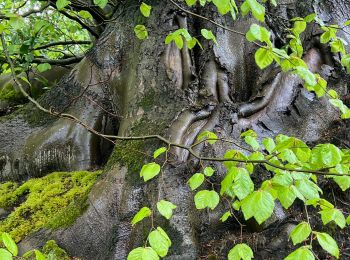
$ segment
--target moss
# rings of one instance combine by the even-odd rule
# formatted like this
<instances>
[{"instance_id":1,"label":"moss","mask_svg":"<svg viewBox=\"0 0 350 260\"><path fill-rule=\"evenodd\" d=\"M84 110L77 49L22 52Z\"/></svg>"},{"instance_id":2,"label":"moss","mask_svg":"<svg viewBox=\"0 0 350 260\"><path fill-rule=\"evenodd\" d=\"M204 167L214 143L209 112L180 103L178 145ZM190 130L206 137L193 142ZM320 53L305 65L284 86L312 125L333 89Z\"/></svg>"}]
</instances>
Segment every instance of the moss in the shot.
<instances>
[{"instance_id":1,"label":"moss","mask_svg":"<svg viewBox=\"0 0 350 260\"><path fill-rule=\"evenodd\" d=\"M155 96L155 91L152 89L151 88L148 92L139 103L139 107L140 105L145 111L149 111L150 110L156 105L155 102L158 99Z\"/></svg>"},{"instance_id":2,"label":"moss","mask_svg":"<svg viewBox=\"0 0 350 260\"><path fill-rule=\"evenodd\" d=\"M134 174L139 172L142 167L144 163L145 141L141 140L142 141L132 141L118 141L115 146L114 150L107 164L107 168L109 168L113 165L118 162L123 165L128 167L130 173Z\"/></svg>"},{"instance_id":3,"label":"moss","mask_svg":"<svg viewBox=\"0 0 350 260\"><path fill-rule=\"evenodd\" d=\"M24 253L22 258L19 259L24 259L33 260L38 259L36 256L36 251L38 251L42 253L46 258L44 259L67 260L72 260L64 249L60 248L54 240L48 240L42 248L42 250L36 250L36 249L28 251L29 252Z\"/></svg>"},{"instance_id":4,"label":"moss","mask_svg":"<svg viewBox=\"0 0 350 260\"><path fill-rule=\"evenodd\" d=\"M10 84L8 84L3 87L3 88L0 89L0 100L8 101L11 103L16 103L16 104L25 102L25 99L23 95L18 91Z\"/></svg>"},{"instance_id":5,"label":"moss","mask_svg":"<svg viewBox=\"0 0 350 260\"><path fill-rule=\"evenodd\" d=\"M8 232L18 242L27 235L43 227L54 228L71 225L82 212L86 209L87 205L86 201L88 193L102 171L94 172L79 171L77 172L55 172L41 178L31 179L20 185L8 182L0 185L0 206L8 210L12 210L11 214L4 220L0 222L0 231Z\"/></svg>"},{"instance_id":6,"label":"moss","mask_svg":"<svg viewBox=\"0 0 350 260\"><path fill-rule=\"evenodd\" d=\"M69 260L71 259L66 252L66 251L59 247L54 240L51 240L47 241L43 248L43 253L46 255L50 256L52 255L56 257L56 258L53 259L65 260ZM51 259L50 257L49 259Z\"/></svg>"},{"instance_id":7,"label":"moss","mask_svg":"<svg viewBox=\"0 0 350 260\"><path fill-rule=\"evenodd\" d=\"M18 184L13 182L7 182L0 185L0 207L4 208L8 208L9 207L15 203L17 199L13 194L18 187Z\"/></svg>"}]
</instances>

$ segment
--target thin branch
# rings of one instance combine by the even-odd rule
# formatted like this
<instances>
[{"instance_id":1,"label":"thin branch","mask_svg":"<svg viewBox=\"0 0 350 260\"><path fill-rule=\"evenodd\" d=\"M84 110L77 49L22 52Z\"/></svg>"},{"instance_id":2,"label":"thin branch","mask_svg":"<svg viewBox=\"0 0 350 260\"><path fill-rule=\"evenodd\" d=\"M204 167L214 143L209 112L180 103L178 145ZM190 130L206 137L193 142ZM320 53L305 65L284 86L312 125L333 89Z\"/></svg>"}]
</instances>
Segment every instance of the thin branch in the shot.
<instances>
[{"instance_id":1,"label":"thin branch","mask_svg":"<svg viewBox=\"0 0 350 260\"><path fill-rule=\"evenodd\" d=\"M60 59L56 60L54 59L36 58L33 59L32 63L42 64L43 63L47 63L51 65L68 65L76 63L80 61L85 57L83 56L79 56L75 57L72 57L64 59Z\"/></svg>"},{"instance_id":2,"label":"thin branch","mask_svg":"<svg viewBox=\"0 0 350 260\"><path fill-rule=\"evenodd\" d=\"M39 46L34 48L34 50L40 50L55 46L73 45L85 45L93 43L90 41L80 40L82 41L75 41L71 40L73 41L66 41L54 42L47 44Z\"/></svg>"},{"instance_id":3,"label":"thin branch","mask_svg":"<svg viewBox=\"0 0 350 260\"><path fill-rule=\"evenodd\" d=\"M40 13L45 10L45 9L49 7L49 4L48 3L44 5L39 9L37 10L32 10L27 12L22 15L20 15L24 18L31 15L36 13Z\"/></svg>"},{"instance_id":4,"label":"thin branch","mask_svg":"<svg viewBox=\"0 0 350 260\"><path fill-rule=\"evenodd\" d=\"M20 16L24 18L36 13L39 13L43 11L48 7L51 5L49 3L44 5L39 9L37 10L34 9L30 10L22 15ZM7 20L11 19L5 15L1 14L0 17L0 19Z\"/></svg>"},{"instance_id":5,"label":"thin branch","mask_svg":"<svg viewBox=\"0 0 350 260\"><path fill-rule=\"evenodd\" d=\"M77 22L78 23L85 29L89 32L98 39L99 35L97 32L87 25L77 17L73 16L68 13L64 11L57 11L60 13L70 19Z\"/></svg>"},{"instance_id":6,"label":"thin branch","mask_svg":"<svg viewBox=\"0 0 350 260\"><path fill-rule=\"evenodd\" d=\"M225 26L212 20L208 18L190 11L182 7L173 0L169 0L171 3L184 12L191 15L196 17L207 21L225 30L232 32L236 34L238 34L242 36L245 36L245 33L238 31L235 30Z\"/></svg>"}]
</instances>

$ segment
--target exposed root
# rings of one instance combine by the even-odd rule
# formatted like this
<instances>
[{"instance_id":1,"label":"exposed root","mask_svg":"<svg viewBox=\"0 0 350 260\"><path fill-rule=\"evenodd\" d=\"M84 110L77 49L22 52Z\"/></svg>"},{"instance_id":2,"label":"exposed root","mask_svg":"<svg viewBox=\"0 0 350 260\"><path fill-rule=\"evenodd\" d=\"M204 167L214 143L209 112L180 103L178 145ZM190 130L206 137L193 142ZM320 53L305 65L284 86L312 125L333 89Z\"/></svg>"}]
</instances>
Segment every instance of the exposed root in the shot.
<instances>
[{"instance_id":1,"label":"exposed root","mask_svg":"<svg viewBox=\"0 0 350 260\"><path fill-rule=\"evenodd\" d=\"M205 97L212 97L216 102L218 99L218 95L216 86L217 86L218 77L217 68L216 62L212 59L206 64L202 77L202 80L204 88L203 87L202 92L201 94Z\"/></svg>"},{"instance_id":2,"label":"exposed root","mask_svg":"<svg viewBox=\"0 0 350 260\"><path fill-rule=\"evenodd\" d=\"M179 117L175 120L170 129L169 135L169 139L173 142L178 143L183 143L186 132L194 122L205 119L210 115L210 111L202 110L196 113L194 113L188 110L185 111L179 115ZM171 152L179 159L180 159L182 151L178 148L173 148Z\"/></svg>"},{"instance_id":3,"label":"exposed root","mask_svg":"<svg viewBox=\"0 0 350 260\"><path fill-rule=\"evenodd\" d=\"M182 60L182 73L183 81L182 88L185 89L188 87L192 79L193 74L192 73L192 62L189 50L187 47L187 45L186 41L184 41L184 45L182 49L181 48ZM187 24L187 20L185 16L177 15L177 20L180 28L184 28L186 29L188 28Z\"/></svg>"},{"instance_id":4,"label":"exposed root","mask_svg":"<svg viewBox=\"0 0 350 260\"><path fill-rule=\"evenodd\" d=\"M227 74L224 71L220 70L217 74L217 89L219 100L219 102L222 102L231 101L229 95L229 87Z\"/></svg>"},{"instance_id":5,"label":"exposed root","mask_svg":"<svg viewBox=\"0 0 350 260\"><path fill-rule=\"evenodd\" d=\"M246 118L254 115L265 108L276 99L279 99L279 96L282 96L281 100L286 108L289 104L284 101L287 99L283 98L289 93L284 93L284 87L287 84L293 84L294 87L300 84L302 80L298 79L295 80L291 83L289 78L294 76L290 75L286 75L280 71L275 77L271 83L266 85L263 90L254 97L253 100L240 106L238 110L238 115L242 118ZM306 54L303 59L308 66L311 72L315 73L321 71L321 68L324 63L320 51L315 48L311 48ZM258 116L253 118L258 118Z\"/></svg>"},{"instance_id":6,"label":"exposed root","mask_svg":"<svg viewBox=\"0 0 350 260\"><path fill-rule=\"evenodd\" d=\"M192 124L188 129L185 134L183 138L183 144L188 145L192 145L196 140L196 138L197 136L204 127L208 121L206 120L201 120ZM180 153L179 160L181 161L185 161L188 159L189 153L187 150L181 150L181 155Z\"/></svg>"},{"instance_id":7,"label":"exposed root","mask_svg":"<svg viewBox=\"0 0 350 260\"><path fill-rule=\"evenodd\" d=\"M218 109L217 109L213 111L210 118L207 122L203 127L200 132L205 131L212 131L217 124L219 120L219 114L220 114ZM200 152L203 148L204 143L195 146L193 150L198 153L200 153ZM194 139L193 141L195 141Z\"/></svg>"},{"instance_id":8,"label":"exposed root","mask_svg":"<svg viewBox=\"0 0 350 260\"><path fill-rule=\"evenodd\" d=\"M166 68L166 72L168 77L171 81L175 83L176 88L181 89L183 85L183 75L182 62L182 58L180 52L180 51L177 47L174 42L173 42L166 46L164 61Z\"/></svg>"},{"instance_id":9,"label":"exposed root","mask_svg":"<svg viewBox=\"0 0 350 260\"><path fill-rule=\"evenodd\" d=\"M166 48L164 60L168 77L171 81L173 81L178 89L186 89L189 85L191 81L193 76L192 69L192 61L189 49L187 48L187 44L184 39L184 44L181 50L178 49L174 42L170 43ZM183 28L187 29L187 21L185 16L177 15L176 18L179 28Z\"/></svg>"}]
</instances>

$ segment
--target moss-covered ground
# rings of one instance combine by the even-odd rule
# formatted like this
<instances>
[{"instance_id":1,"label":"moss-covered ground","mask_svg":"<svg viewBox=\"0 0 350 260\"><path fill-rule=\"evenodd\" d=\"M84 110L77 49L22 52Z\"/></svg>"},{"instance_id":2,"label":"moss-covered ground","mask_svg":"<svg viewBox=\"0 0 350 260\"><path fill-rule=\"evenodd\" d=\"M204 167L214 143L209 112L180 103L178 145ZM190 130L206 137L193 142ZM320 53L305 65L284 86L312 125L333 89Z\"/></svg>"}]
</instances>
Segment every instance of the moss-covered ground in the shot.
<instances>
[{"instance_id":1,"label":"moss-covered ground","mask_svg":"<svg viewBox=\"0 0 350 260\"><path fill-rule=\"evenodd\" d=\"M102 171L93 172L81 171L76 172L55 172L41 178L31 179L21 184L10 182L0 184L0 207L11 212L4 220L0 221L0 231L8 232L18 242L27 235L44 227L53 229L70 225L80 216L87 206L87 197L91 188Z\"/></svg>"}]
</instances>

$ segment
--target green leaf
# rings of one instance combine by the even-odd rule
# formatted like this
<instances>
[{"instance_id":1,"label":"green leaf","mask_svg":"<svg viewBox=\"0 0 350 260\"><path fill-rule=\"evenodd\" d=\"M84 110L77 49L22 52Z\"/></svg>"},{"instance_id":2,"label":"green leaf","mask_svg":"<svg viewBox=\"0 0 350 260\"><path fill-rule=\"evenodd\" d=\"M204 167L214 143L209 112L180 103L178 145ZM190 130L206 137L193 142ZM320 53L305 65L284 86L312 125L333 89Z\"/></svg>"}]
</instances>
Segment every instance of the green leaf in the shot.
<instances>
[{"instance_id":1,"label":"green leaf","mask_svg":"<svg viewBox=\"0 0 350 260\"><path fill-rule=\"evenodd\" d=\"M88 11L82 10L78 12L78 15L83 18L86 19L92 19L92 16Z\"/></svg>"},{"instance_id":2,"label":"green leaf","mask_svg":"<svg viewBox=\"0 0 350 260\"><path fill-rule=\"evenodd\" d=\"M212 31L205 29L201 29L201 33L204 38L208 40L212 40L215 44L218 44L216 40L216 38L212 32Z\"/></svg>"},{"instance_id":3,"label":"green leaf","mask_svg":"<svg viewBox=\"0 0 350 260\"><path fill-rule=\"evenodd\" d=\"M339 38L335 40L330 43L331 47L331 51L336 53L338 52L344 54L346 53L345 47L343 41Z\"/></svg>"},{"instance_id":4,"label":"green leaf","mask_svg":"<svg viewBox=\"0 0 350 260\"><path fill-rule=\"evenodd\" d=\"M260 152L256 151L258 152L254 152L249 155L248 159L251 160L263 160L265 159L264 155Z\"/></svg>"},{"instance_id":5,"label":"green leaf","mask_svg":"<svg viewBox=\"0 0 350 260\"><path fill-rule=\"evenodd\" d=\"M316 232L314 232L318 241L322 248L338 259L339 257L339 249L336 242L331 236L326 233Z\"/></svg>"},{"instance_id":6,"label":"green leaf","mask_svg":"<svg viewBox=\"0 0 350 260\"><path fill-rule=\"evenodd\" d=\"M278 172L272 179L273 186L274 185L284 186L288 187L292 185L293 183L293 179L291 175L288 171L280 171L282 172Z\"/></svg>"},{"instance_id":7,"label":"green leaf","mask_svg":"<svg viewBox=\"0 0 350 260\"><path fill-rule=\"evenodd\" d=\"M271 4L276 7L277 5L277 0L270 0Z\"/></svg>"},{"instance_id":8,"label":"green leaf","mask_svg":"<svg viewBox=\"0 0 350 260\"><path fill-rule=\"evenodd\" d=\"M2 240L5 246L8 250L13 256L17 256L18 252L18 248L15 242L8 233L4 232L2 234Z\"/></svg>"},{"instance_id":9,"label":"green leaf","mask_svg":"<svg viewBox=\"0 0 350 260\"><path fill-rule=\"evenodd\" d=\"M224 213L220 219L223 223L224 222L231 216L231 212L229 211L228 211Z\"/></svg>"},{"instance_id":10,"label":"green leaf","mask_svg":"<svg viewBox=\"0 0 350 260\"><path fill-rule=\"evenodd\" d=\"M101 9L105 8L106 4L107 6L108 0L95 0L93 1L95 5L98 5Z\"/></svg>"},{"instance_id":11,"label":"green leaf","mask_svg":"<svg viewBox=\"0 0 350 260\"><path fill-rule=\"evenodd\" d=\"M241 203L241 208L243 213L246 220L251 219L249 218L254 217L259 224L261 224L272 215L275 204L274 205L274 200L272 196L269 192L261 190L259 190L252 193L244 199Z\"/></svg>"},{"instance_id":12,"label":"green leaf","mask_svg":"<svg viewBox=\"0 0 350 260\"><path fill-rule=\"evenodd\" d=\"M294 164L298 162L298 160L296 156L292 150L288 149L284 149L279 155L278 157L284 161L286 161L292 164Z\"/></svg>"},{"instance_id":13,"label":"green leaf","mask_svg":"<svg viewBox=\"0 0 350 260\"><path fill-rule=\"evenodd\" d=\"M295 185L299 192L308 200L312 199L319 198L319 192L323 191L313 182L308 179L304 178L303 178L295 181Z\"/></svg>"},{"instance_id":14,"label":"green leaf","mask_svg":"<svg viewBox=\"0 0 350 260\"><path fill-rule=\"evenodd\" d=\"M346 224L349 225L350 225L350 214L346 219Z\"/></svg>"},{"instance_id":15,"label":"green leaf","mask_svg":"<svg viewBox=\"0 0 350 260\"><path fill-rule=\"evenodd\" d=\"M241 206L241 202L237 200L233 202L232 204L233 210L234 208L237 212L239 210Z\"/></svg>"},{"instance_id":16,"label":"green leaf","mask_svg":"<svg viewBox=\"0 0 350 260\"><path fill-rule=\"evenodd\" d=\"M205 167L204 170L204 175L208 176L209 177L210 177L214 174L215 170L211 167Z\"/></svg>"},{"instance_id":17,"label":"green leaf","mask_svg":"<svg viewBox=\"0 0 350 260\"><path fill-rule=\"evenodd\" d=\"M237 150L230 150L226 152L224 156L225 159L232 159L243 160L247 160L247 158L244 154ZM224 162L225 167L228 169L237 165L238 163L239 162L230 161L226 161L228 162Z\"/></svg>"},{"instance_id":18,"label":"green leaf","mask_svg":"<svg viewBox=\"0 0 350 260\"><path fill-rule=\"evenodd\" d=\"M222 180L221 184L220 195L224 195L225 193L232 197L234 197L235 196L233 192L232 187L234 179L235 176L238 171L239 170L235 167L231 167L229 171L226 175L224 179Z\"/></svg>"},{"instance_id":19,"label":"green leaf","mask_svg":"<svg viewBox=\"0 0 350 260\"><path fill-rule=\"evenodd\" d=\"M46 260L46 259L45 255L38 250L36 249L34 249L35 256L36 260Z\"/></svg>"},{"instance_id":20,"label":"green leaf","mask_svg":"<svg viewBox=\"0 0 350 260\"><path fill-rule=\"evenodd\" d=\"M148 17L150 16L150 13L152 8L151 6L146 4L147 3L142 2L142 4L140 6L140 10L143 16Z\"/></svg>"},{"instance_id":21,"label":"green leaf","mask_svg":"<svg viewBox=\"0 0 350 260\"><path fill-rule=\"evenodd\" d=\"M250 129L240 134L240 136L241 138L249 136L256 138L257 136L257 134L254 130Z\"/></svg>"},{"instance_id":22,"label":"green leaf","mask_svg":"<svg viewBox=\"0 0 350 260\"><path fill-rule=\"evenodd\" d=\"M143 25L136 25L134 28L134 30L136 37L142 40L147 38L148 36L148 32L145 26Z\"/></svg>"},{"instance_id":23,"label":"green leaf","mask_svg":"<svg viewBox=\"0 0 350 260\"><path fill-rule=\"evenodd\" d=\"M252 192L254 191L254 184L251 179L249 174L246 169L242 168L238 168L238 171L234 178L233 189L234 192L237 197L241 200L242 200L246 197Z\"/></svg>"},{"instance_id":24,"label":"green leaf","mask_svg":"<svg viewBox=\"0 0 350 260\"><path fill-rule=\"evenodd\" d=\"M175 36L174 37L174 41L176 45L179 49L182 49L183 47L183 39L181 35L177 35Z\"/></svg>"},{"instance_id":25,"label":"green leaf","mask_svg":"<svg viewBox=\"0 0 350 260\"><path fill-rule=\"evenodd\" d=\"M312 13L310 14L304 18L304 21L308 23L309 23L315 20L316 16L317 16L316 13Z\"/></svg>"},{"instance_id":26,"label":"green leaf","mask_svg":"<svg viewBox=\"0 0 350 260\"><path fill-rule=\"evenodd\" d=\"M341 63L346 69L348 74L350 74L350 54L345 54L347 55L343 55L343 57L341 59ZM336 97L338 96L334 97L332 98L338 98Z\"/></svg>"},{"instance_id":27,"label":"green leaf","mask_svg":"<svg viewBox=\"0 0 350 260\"><path fill-rule=\"evenodd\" d=\"M265 18L265 8L255 0L246 0L241 6L241 11L243 16L244 16L250 11L251 11L254 17L259 21L264 22Z\"/></svg>"},{"instance_id":28,"label":"green leaf","mask_svg":"<svg viewBox=\"0 0 350 260\"><path fill-rule=\"evenodd\" d=\"M207 141L209 142L207 143L211 144L215 144L218 138L216 134L212 132L208 131L204 131L202 132L198 135L197 140L200 141L204 139L211 139Z\"/></svg>"},{"instance_id":29,"label":"green leaf","mask_svg":"<svg viewBox=\"0 0 350 260\"><path fill-rule=\"evenodd\" d=\"M310 250L309 246L303 246L294 251L285 258L284 260L314 260L315 258L313 254Z\"/></svg>"},{"instance_id":30,"label":"green leaf","mask_svg":"<svg viewBox=\"0 0 350 260\"><path fill-rule=\"evenodd\" d=\"M162 201L157 202L157 208L160 214L165 217L165 218L169 220L171 217L173 213L173 210L176 209L177 206L170 202L165 200L160 200Z\"/></svg>"},{"instance_id":31,"label":"green leaf","mask_svg":"<svg viewBox=\"0 0 350 260\"><path fill-rule=\"evenodd\" d=\"M277 191L277 196L282 205L285 209L288 209L293 203L297 197L296 193L295 192L295 186L291 186L287 187L282 186L280 187L275 187L275 188Z\"/></svg>"},{"instance_id":32,"label":"green leaf","mask_svg":"<svg viewBox=\"0 0 350 260\"><path fill-rule=\"evenodd\" d=\"M233 247L229 252L228 256L228 260L238 260L242 259L245 260L249 260L253 258L254 257L252 249L246 244L244 243L240 244L238 244Z\"/></svg>"},{"instance_id":33,"label":"green leaf","mask_svg":"<svg viewBox=\"0 0 350 260\"><path fill-rule=\"evenodd\" d=\"M320 144L313 148L312 151L311 158L311 162L321 168L326 167L333 167L340 163L342 158L342 153L340 149L334 145L332 144Z\"/></svg>"},{"instance_id":34,"label":"green leaf","mask_svg":"<svg viewBox=\"0 0 350 260\"><path fill-rule=\"evenodd\" d=\"M193 190L194 190L198 188L203 183L205 178L203 174L201 173L197 173L195 174L189 179L187 183L188 183L192 191Z\"/></svg>"},{"instance_id":35,"label":"green leaf","mask_svg":"<svg viewBox=\"0 0 350 260\"><path fill-rule=\"evenodd\" d=\"M142 208L138 211L134 217L131 222L132 226L133 226L137 223L141 221L145 218L150 216L152 213L151 209L148 208L148 207L144 207Z\"/></svg>"},{"instance_id":36,"label":"green leaf","mask_svg":"<svg viewBox=\"0 0 350 260\"><path fill-rule=\"evenodd\" d=\"M127 260L159 260L158 254L154 250L153 248L149 247L144 247L146 248L140 247L139 248L133 249L128 255Z\"/></svg>"},{"instance_id":37,"label":"green leaf","mask_svg":"<svg viewBox=\"0 0 350 260\"><path fill-rule=\"evenodd\" d=\"M272 140L274 139L268 138L264 138L262 142L262 143L267 151L271 154L275 148L276 146L274 141Z\"/></svg>"},{"instance_id":38,"label":"green leaf","mask_svg":"<svg viewBox=\"0 0 350 260\"><path fill-rule=\"evenodd\" d=\"M274 59L272 58L274 57L273 52L269 49L264 48L260 48L256 51L255 56L255 60L260 69L264 69L270 65L271 65Z\"/></svg>"},{"instance_id":39,"label":"green leaf","mask_svg":"<svg viewBox=\"0 0 350 260\"><path fill-rule=\"evenodd\" d=\"M309 69L300 66L296 66L298 67L295 67L295 71L294 71L299 77L305 81L305 83L311 86L315 86L317 84L316 77Z\"/></svg>"},{"instance_id":40,"label":"green leaf","mask_svg":"<svg viewBox=\"0 0 350 260\"><path fill-rule=\"evenodd\" d=\"M345 191L350 188L350 176L334 176L333 179L339 186L342 190L343 191Z\"/></svg>"},{"instance_id":41,"label":"green leaf","mask_svg":"<svg viewBox=\"0 0 350 260\"><path fill-rule=\"evenodd\" d=\"M253 149L255 151L260 149L260 146L256 139L257 138L255 138L251 136L247 136L244 138L246 143L250 145Z\"/></svg>"},{"instance_id":42,"label":"green leaf","mask_svg":"<svg viewBox=\"0 0 350 260\"><path fill-rule=\"evenodd\" d=\"M298 57L297 56L293 56L293 54L288 58L283 60L281 63L282 70L286 72L292 69L294 69L299 66L304 68L307 69L308 69L308 67L304 61Z\"/></svg>"},{"instance_id":43,"label":"green leaf","mask_svg":"<svg viewBox=\"0 0 350 260\"><path fill-rule=\"evenodd\" d=\"M171 241L167 234L166 233L161 227L157 227L157 230L152 231L149 235L148 238L149 243L152 248L156 251L159 256L164 257L167 255L169 248L171 245Z\"/></svg>"},{"instance_id":44,"label":"green leaf","mask_svg":"<svg viewBox=\"0 0 350 260\"><path fill-rule=\"evenodd\" d=\"M294 26L292 30L293 34L299 36L299 34L305 31L306 27L306 25L307 25L305 21L296 21L294 24Z\"/></svg>"},{"instance_id":45,"label":"green leaf","mask_svg":"<svg viewBox=\"0 0 350 260\"><path fill-rule=\"evenodd\" d=\"M192 6L195 4L197 0L185 0L186 4L191 7Z\"/></svg>"},{"instance_id":46,"label":"green leaf","mask_svg":"<svg viewBox=\"0 0 350 260\"><path fill-rule=\"evenodd\" d=\"M342 113L346 113L347 112L349 108L341 101L343 100L337 99L329 99L330 103L335 107L339 108L340 109Z\"/></svg>"},{"instance_id":47,"label":"green leaf","mask_svg":"<svg viewBox=\"0 0 350 260\"><path fill-rule=\"evenodd\" d=\"M166 147L162 147L158 149L154 152L153 157L156 158L167 151L167 148Z\"/></svg>"},{"instance_id":48,"label":"green leaf","mask_svg":"<svg viewBox=\"0 0 350 260\"><path fill-rule=\"evenodd\" d=\"M325 95L327 87L327 81L323 79L320 75L316 74L315 74L317 82L318 83L314 86L311 86L307 84L305 84L306 89L309 91L314 91L316 94L318 98L319 98Z\"/></svg>"},{"instance_id":49,"label":"green leaf","mask_svg":"<svg viewBox=\"0 0 350 260\"><path fill-rule=\"evenodd\" d=\"M231 9L230 2L230 0L212 0L213 3L217 8L220 14L223 15L227 14Z\"/></svg>"},{"instance_id":50,"label":"green leaf","mask_svg":"<svg viewBox=\"0 0 350 260\"><path fill-rule=\"evenodd\" d=\"M322 221L324 225L328 224L329 222L334 221L339 227L343 229L345 227L346 223L346 222L345 218L343 214L339 209L333 208L329 208L325 209L322 209L324 210L320 211Z\"/></svg>"},{"instance_id":51,"label":"green leaf","mask_svg":"<svg viewBox=\"0 0 350 260\"><path fill-rule=\"evenodd\" d=\"M62 10L63 9L71 3L70 1L66 0L57 0L56 2L56 6L58 10Z\"/></svg>"},{"instance_id":52,"label":"green leaf","mask_svg":"<svg viewBox=\"0 0 350 260\"><path fill-rule=\"evenodd\" d=\"M309 223L305 222L301 222L295 227L293 229L290 234L290 238L292 239L294 245L295 245L304 241L310 236L311 232L312 231L310 226Z\"/></svg>"},{"instance_id":53,"label":"green leaf","mask_svg":"<svg viewBox=\"0 0 350 260\"><path fill-rule=\"evenodd\" d=\"M220 199L220 198L216 191L212 190L211 191L207 190L203 190L198 192L197 192L194 198L196 207L198 209L211 208L209 209L214 210L219 203Z\"/></svg>"},{"instance_id":54,"label":"green leaf","mask_svg":"<svg viewBox=\"0 0 350 260\"><path fill-rule=\"evenodd\" d=\"M37 67L38 71L41 72L47 71L47 70L51 69L51 65L48 63L42 63L44 64L39 64Z\"/></svg>"},{"instance_id":55,"label":"green leaf","mask_svg":"<svg viewBox=\"0 0 350 260\"><path fill-rule=\"evenodd\" d=\"M12 260L13 258L11 253L5 249L1 248L0 249L0 259L3 260Z\"/></svg>"},{"instance_id":56,"label":"green leaf","mask_svg":"<svg viewBox=\"0 0 350 260\"><path fill-rule=\"evenodd\" d=\"M160 165L154 162L153 162L143 165L143 166L140 173L140 177L143 177L145 182L153 178L159 174L161 169Z\"/></svg>"},{"instance_id":57,"label":"green leaf","mask_svg":"<svg viewBox=\"0 0 350 260\"><path fill-rule=\"evenodd\" d=\"M249 31L247 32L246 37L248 41L252 42L258 40L266 43L269 45L271 44L272 46L270 39L270 33L267 29L256 24L252 24Z\"/></svg>"}]
</instances>

